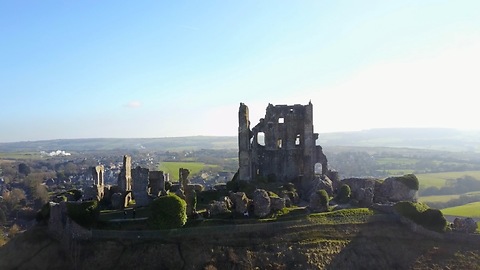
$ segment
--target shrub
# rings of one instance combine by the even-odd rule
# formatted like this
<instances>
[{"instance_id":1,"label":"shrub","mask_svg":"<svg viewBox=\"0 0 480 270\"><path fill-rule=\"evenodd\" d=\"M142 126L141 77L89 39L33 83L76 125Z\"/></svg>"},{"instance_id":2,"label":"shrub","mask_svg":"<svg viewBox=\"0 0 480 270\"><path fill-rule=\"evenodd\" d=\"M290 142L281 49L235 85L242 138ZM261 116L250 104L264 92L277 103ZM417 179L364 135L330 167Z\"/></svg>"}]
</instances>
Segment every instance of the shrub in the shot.
<instances>
[{"instance_id":1,"label":"shrub","mask_svg":"<svg viewBox=\"0 0 480 270\"><path fill-rule=\"evenodd\" d=\"M428 229L439 232L445 232L447 226L447 222L441 211L437 209L430 209L427 205L423 203L418 203L408 202L402 201L404 202L398 202L394 207L397 212L403 216L410 219L416 223Z\"/></svg>"},{"instance_id":2,"label":"shrub","mask_svg":"<svg viewBox=\"0 0 480 270\"><path fill-rule=\"evenodd\" d=\"M186 223L187 219L186 210L186 202L182 199L176 195L171 194L169 195L160 197L154 200L150 205L150 215L148 219L148 223L151 228L156 229L170 229L182 227Z\"/></svg>"},{"instance_id":3,"label":"shrub","mask_svg":"<svg viewBox=\"0 0 480 270\"><path fill-rule=\"evenodd\" d=\"M396 177L396 181L397 180L401 182L411 189L418 190L419 190L419 182L417 178L414 174L407 174L407 175Z\"/></svg>"},{"instance_id":4,"label":"shrub","mask_svg":"<svg viewBox=\"0 0 480 270\"><path fill-rule=\"evenodd\" d=\"M351 194L351 190L349 186L350 185L345 184L341 186L337 195L336 200L339 203L346 203L350 200Z\"/></svg>"},{"instance_id":5,"label":"shrub","mask_svg":"<svg viewBox=\"0 0 480 270\"><path fill-rule=\"evenodd\" d=\"M80 203L74 202L67 202L66 207L67 205L67 213L70 218L80 225L86 227L91 227L95 223L97 219L99 214L98 203L95 199L91 201L85 201Z\"/></svg>"},{"instance_id":6,"label":"shrub","mask_svg":"<svg viewBox=\"0 0 480 270\"><path fill-rule=\"evenodd\" d=\"M321 206L326 206L324 207L328 206L330 198L329 197L328 192L327 194L326 190L322 189L320 191L319 189L316 193L319 195Z\"/></svg>"}]
</instances>

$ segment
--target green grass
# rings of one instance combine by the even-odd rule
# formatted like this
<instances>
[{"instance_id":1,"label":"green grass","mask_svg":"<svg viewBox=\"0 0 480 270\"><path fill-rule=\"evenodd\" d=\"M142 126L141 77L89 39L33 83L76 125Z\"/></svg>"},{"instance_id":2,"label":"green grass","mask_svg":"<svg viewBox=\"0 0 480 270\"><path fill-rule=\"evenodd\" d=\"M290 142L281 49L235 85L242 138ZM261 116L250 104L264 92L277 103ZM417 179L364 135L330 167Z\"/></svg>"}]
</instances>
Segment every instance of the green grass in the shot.
<instances>
[{"instance_id":1,"label":"green grass","mask_svg":"<svg viewBox=\"0 0 480 270\"><path fill-rule=\"evenodd\" d=\"M443 195L425 196L419 197L418 201L425 203L431 203L448 202L449 200L456 199L457 199L461 196L458 194L454 194L456 195Z\"/></svg>"},{"instance_id":2,"label":"green grass","mask_svg":"<svg viewBox=\"0 0 480 270\"><path fill-rule=\"evenodd\" d=\"M336 211L311 214L308 216L308 220L315 223L320 224L355 224L364 223L368 221L370 217L374 215L374 211L370 209L366 208L357 208L355 209L348 209L336 210Z\"/></svg>"},{"instance_id":3,"label":"green grass","mask_svg":"<svg viewBox=\"0 0 480 270\"><path fill-rule=\"evenodd\" d=\"M465 171L461 172L448 172L436 173L416 174L416 175L419 181L420 185L421 188L425 188L433 186L440 188L444 186L447 180L460 178L466 175L472 176L473 177L477 179L480 179L480 171Z\"/></svg>"},{"instance_id":4,"label":"green grass","mask_svg":"<svg viewBox=\"0 0 480 270\"><path fill-rule=\"evenodd\" d=\"M20 160L39 159L43 158L42 157L40 153L41 152L14 152L10 153L0 153L0 161L1 159Z\"/></svg>"},{"instance_id":5,"label":"green grass","mask_svg":"<svg viewBox=\"0 0 480 270\"><path fill-rule=\"evenodd\" d=\"M465 195L470 196L480 195L480 191L476 191L474 192L469 192L464 194L444 195L443 195L423 196L419 197L419 201L426 203L432 202L433 203L444 202L448 202L449 200L458 199L461 195Z\"/></svg>"},{"instance_id":6,"label":"green grass","mask_svg":"<svg viewBox=\"0 0 480 270\"><path fill-rule=\"evenodd\" d=\"M396 175L401 176L406 174L410 174L414 173L414 170L408 169L392 169L390 170L386 170L387 174L392 176Z\"/></svg>"},{"instance_id":7,"label":"green grass","mask_svg":"<svg viewBox=\"0 0 480 270\"><path fill-rule=\"evenodd\" d=\"M165 173L169 173L170 175L170 179L176 181L178 181L179 177L178 179L179 168L185 168L189 170L190 170L190 175L194 175L204 170L218 168L218 165L212 165L199 162L160 162L158 169L164 172Z\"/></svg>"},{"instance_id":8,"label":"green grass","mask_svg":"<svg viewBox=\"0 0 480 270\"><path fill-rule=\"evenodd\" d=\"M444 215L461 216L465 217L480 218L480 202L473 202L475 203L470 203L465 205L447 208L440 210L442 211Z\"/></svg>"},{"instance_id":9,"label":"green grass","mask_svg":"<svg viewBox=\"0 0 480 270\"><path fill-rule=\"evenodd\" d=\"M389 165L393 164L400 165L415 165L418 161L417 159L405 158L399 158L395 157L397 158L380 158L376 160L376 163L380 165Z\"/></svg>"}]
</instances>

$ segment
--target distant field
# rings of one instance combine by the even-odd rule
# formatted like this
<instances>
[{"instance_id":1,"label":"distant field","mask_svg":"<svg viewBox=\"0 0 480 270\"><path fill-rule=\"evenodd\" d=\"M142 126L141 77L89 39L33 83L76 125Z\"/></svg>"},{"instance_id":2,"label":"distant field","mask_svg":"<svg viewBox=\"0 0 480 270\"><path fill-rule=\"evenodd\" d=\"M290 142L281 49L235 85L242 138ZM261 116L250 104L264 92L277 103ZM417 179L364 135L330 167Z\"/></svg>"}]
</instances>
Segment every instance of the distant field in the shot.
<instances>
[{"instance_id":1,"label":"distant field","mask_svg":"<svg viewBox=\"0 0 480 270\"><path fill-rule=\"evenodd\" d=\"M11 153L0 153L0 162L3 162L2 158L3 159L11 159L9 160L16 159L24 160L27 159L41 159L42 157L40 153L38 152L13 152Z\"/></svg>"},{"instance_id":2,"label":"distant field","mask_svg":"<svg viewBox=\"0 0 480 270\"><path fill-rule=\"evenodd\" d=\"M470 203L465 205L447 208L441 210L444 215L461 216L465 217L480 218L480 202L473 202L475 203Z\"/></svg>"},{"instance_id":3,"label":"distant field","mask_svg":"<svg viewBox=\"0 0 480 270\"><path fill-rule=\"evenodd\" d=\"M444 202L448 202L448 201L453 199L457 199L462 195L471 195L469 196L479 195L480 193L480 191L474 191L476 192L471 192L463 194L445 195L425 196L423 196L419 197L419 201L426 203L433 202L431 203Z\"/></svg>"},{"instance_id":4,"label":"distant field","mask_svg":"<svg viewBox=\"0 0 480 270\"><path fill-rule=\"evenodd\" d=\"M409 174L414 173L414 170L404 169L394 169L390 170L386 170L386 172L389 174L387 175L393 176Z\"/></svg>"},{"instance_id":5,"label":"distant field","mask_svg":"<svg viewBox=\"0 0 480 270\"><path fill-rule=\"evenodd\" d=\"M207 170L210 168L216 168L219 166L217 165L211 165L199 162L160 162L158 169L170 174L170 179L173 180L178 181L178 178L179 168L185 168L189 170L190 170L190 175L194 175L198 173L203 170Z\"/></svg>"},{"instance_id":6,"label":"distant field","mask_svg":"<svg viewBox=\"0 0 480 270\"><path fill-rule=\"evenodd\" d=\"M420 189L429 187L434 186L439 188L445 185L446 181L446 180L460 178L466 175L468 175L480 180L480 171L464 171L462 172L448 172L436 173L416 174L416 175L419 180L420 185Z\"/></svg>"},{"instance_id":7,"label":"distant field","mask_svg":"<svg viewBox=\"0 0 480 270\"><path fill-rule=\"evenodd\" d=\"M389 165L393 164L400 165L415 165L418 161L417 159L405 158L378 158L380 159L376 159L376 163L380 165Z\"/></svg>"}]
</instances>

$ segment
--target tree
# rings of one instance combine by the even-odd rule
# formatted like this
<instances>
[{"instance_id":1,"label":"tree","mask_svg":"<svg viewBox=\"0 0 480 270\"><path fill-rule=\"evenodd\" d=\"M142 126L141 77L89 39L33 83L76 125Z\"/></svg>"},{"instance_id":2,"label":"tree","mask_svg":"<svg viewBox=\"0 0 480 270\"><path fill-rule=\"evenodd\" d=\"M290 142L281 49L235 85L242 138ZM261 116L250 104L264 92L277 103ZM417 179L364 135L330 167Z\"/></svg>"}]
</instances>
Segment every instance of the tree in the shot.
<instances>
[{"instance_id":1,"label":"tree","mask_svg":"<svg viewBox=\"0 0 480 270\"><path fill-rule=\"evenodd\" d=\"M329 202L330 198L326 190L322 189L320 190L318 190L317 193L319 195L320 201L322 207L328 207Z\"/></svg>"},{"instance_id":2,"label":"tree","mask_svg":"<svg viewBox=\"0 0 480 270\"><path fill-rule=\"evenodd\" d=\"M20 163L18 166L18 171L19 173L25 175L26 177L29 173L30 175L31 170L29 166L28 165L24 163Z\"/></svg>"},{"instance_id":3,"label":"tree","mask_svg":"<svg viewBox=\"0 0 480 270\"><path fill-rule=\"evenodd\" d=\"M337 195L336 201L339 203L347 203L350 199L351 194L351 190L349 186L350 185L345 184L341 186Z\"/></svg>"}]
</instances>

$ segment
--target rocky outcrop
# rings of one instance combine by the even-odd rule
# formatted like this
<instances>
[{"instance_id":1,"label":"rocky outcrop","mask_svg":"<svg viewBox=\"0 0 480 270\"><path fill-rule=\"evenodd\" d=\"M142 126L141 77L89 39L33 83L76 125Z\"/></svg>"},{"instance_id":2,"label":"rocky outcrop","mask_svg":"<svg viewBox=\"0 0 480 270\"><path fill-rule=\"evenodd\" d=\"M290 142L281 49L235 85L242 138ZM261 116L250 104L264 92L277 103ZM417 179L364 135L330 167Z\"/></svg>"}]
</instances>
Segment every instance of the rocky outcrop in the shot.
<instances>
[{"instance_id":1,"label":"rocky outcrop","mask_svg":"<svg viewBox=\"0 0 480 270\"><path fill-rule=\"evenodd\" d=\"M353 202L362 207L368 207L374 203L383 203L405 201L417 202L418 190L412 187L406 186L408 185L401 181L411 176L416 177L412 175L406 175L408 176L394 177L389 177L382 182L381 180L372 178L350 178L342 180L341 183L349 185L352 193L351 197Z\"/></svg>"},{"instance_id":2,"label":"rocky outcrop","mask_svg":"<svg viewBox=\"0 0 480 270\"><path fill-rule=\"evenodd\" d=\"M233 204L233 207L236 213L245 213L248 209L248 207L250 200L246 195L244 192L239 192L233 193L234 192L230 193L229 197Z\"/></svg>"},{"instance_id":3,"label":"rocky outcrop","mask_svg":"<svg viewBox=\"0 0 480 270\"><path fill-rule=\"evenodd\" d=\"M471 218L464 218L466 219L460 218L455 218L453 224L452 223L452 228L454 231L468 233L473 233L477 230L478 226L476 222Z\"/></svg>"},{"instance_id":4,"label":"rocky outcrop","mask_svg":"<svg viewBox=\"0 0 480 270\"><path fill-rule=\"evenodd\" d=\"M350 187L351 191L351 199L355 202L362 207L368 207L372 205L374 199L374 195L376 180L371 178L348 178L348 179L341 180L342 184L346 184Z\"/></svg>"},{"instance_id":5,"label":"rocky outcrop","mask_svg":"<svg viewBox=\"0 0 480 270\"><path fill-rule=\"evenodd\" d=\"M309 201L309 209L314 212L326 212L328 209L328 204L326 205L322 203L321 196L317 192L313 192L310 196Z\"/></svg>"},{"instance_id":6,"label":"rocky outcrop","mask_svg":"<svg viewBox=\"0 0 480 270\"><path fill-rule=\"evenodd\" d=\"M228 213L230 213L229 206L227 202L228 201L213 201L208 205L207 209L208 213L212 216Z\"/></svg>"},{"instance_id":7,"label":"rocky outcrop","mask_svg":"<svg viewBox=\"0 0 480 270\"><path fill-rule=\"evenodd\" d=\"M286 201L285 198L274 197L270 197L271 203L271 210L274 211L282 210L286 205Z\"/></svg>"},{"instance_id":8,"label":"rocky outcrop","mask_svg":"<svg viewBox=\"0 0 480 270\"><path fill-rule=\"evenodd\" d=\"M254 192L253 196L254 210L254 214L258 217L265 217L269 214L270 214L271 201L267 191L266 191L262 189L256 189Z\"/></svg>"},{"instance_id":9,"label":"rocky outcrop","mask_svg":"<svg viewBox=\"0 0 480 270\"><path fill-rule=\"evenodd\" d=\"M418 190L413 189L407 186L407 185L400 181L398 177L390 177L385 179L378 189L378 190L375 194L375 201L381 203L386 202L390 202L409 201L416 202L418 197Z\"/></svg>"},{"instance_id":10,"label":"rocky outcrop","mask_svg":"<svg viewBox=\"0 0 480 270\"><path fill-rule=\"evenodd\" d=\"M317 176L312 182L311 188L310 189L308 193L306 198L310 198L310 196L319 190L325 190L329 195L333 195L333 184L331 180L326 176Z\"/></svg>"}]
</instances>

